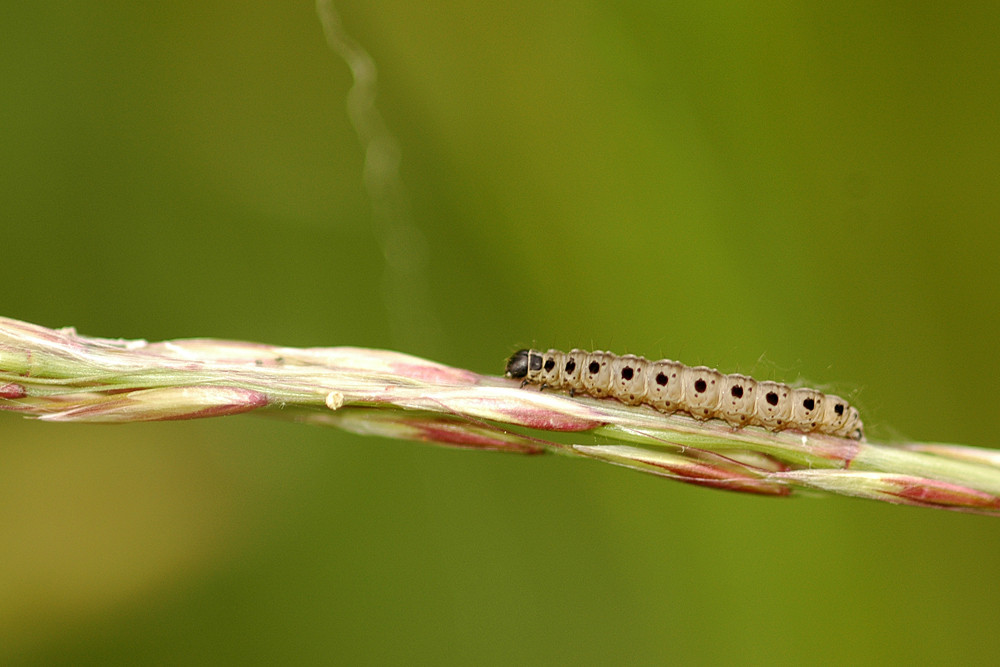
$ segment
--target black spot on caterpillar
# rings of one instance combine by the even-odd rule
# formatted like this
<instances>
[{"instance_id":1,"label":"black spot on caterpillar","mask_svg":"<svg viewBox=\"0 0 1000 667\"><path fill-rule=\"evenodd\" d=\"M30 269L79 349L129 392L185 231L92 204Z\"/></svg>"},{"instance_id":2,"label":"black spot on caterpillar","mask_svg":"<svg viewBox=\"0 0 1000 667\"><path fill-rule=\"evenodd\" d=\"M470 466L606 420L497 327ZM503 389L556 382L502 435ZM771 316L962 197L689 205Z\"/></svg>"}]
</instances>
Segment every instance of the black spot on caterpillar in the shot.
<instances>
[{"instance_id":1,"label":"black spot on caterpillar","mask_svg":"<svg viewBox=\"0 0 1000 667\"><path fill-rule=\"evenodd\" d=\"M610 396L630 405L646 404L664 413L683 412L700 419L721 419L736 427L752 425L775 431L790 429L864 440L863 425L857 410L840 397L805 388L794 388L781 383L757 380L740 374L725 374L704 366L691 367L671 360L652 361L633 355L619 356L608 352L575 350L566 353L554 349L546 352L524 349L515 353L507 362L505 375L542 388L565 389L599 398Z\"/></svg>"}]
</instances>

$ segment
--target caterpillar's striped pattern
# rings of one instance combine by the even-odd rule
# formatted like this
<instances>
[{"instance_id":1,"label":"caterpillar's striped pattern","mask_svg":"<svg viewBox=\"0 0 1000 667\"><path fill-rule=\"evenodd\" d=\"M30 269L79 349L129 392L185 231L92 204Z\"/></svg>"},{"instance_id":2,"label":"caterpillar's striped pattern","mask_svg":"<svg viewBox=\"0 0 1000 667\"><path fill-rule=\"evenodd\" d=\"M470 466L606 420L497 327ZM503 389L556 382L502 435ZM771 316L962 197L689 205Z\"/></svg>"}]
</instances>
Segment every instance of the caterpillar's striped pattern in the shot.
<instances>
[{"instance_id":1,"label":"caterpillar's striped pattern","mask_svg":"<svg viewBox=\"0 0 1000 667\"><path fill-rule=\"evenodd\" d=\"M507 362L506 375L543 388L566 389L596 397L610 396L630 405L647 404L664 413L682 412L701 419L721 419L734 426L760 426L774 431L792 429L863 440L863 427L858 411L840 397L805 388L794 388L782 383L761 381L739 374L725 374L704 366L691 367L671 360L651 361L635 355L619 356L608 352L575 350L566 353L554 349L546 352L524 349L515 353Z\"/></svg>"}]
</instances>

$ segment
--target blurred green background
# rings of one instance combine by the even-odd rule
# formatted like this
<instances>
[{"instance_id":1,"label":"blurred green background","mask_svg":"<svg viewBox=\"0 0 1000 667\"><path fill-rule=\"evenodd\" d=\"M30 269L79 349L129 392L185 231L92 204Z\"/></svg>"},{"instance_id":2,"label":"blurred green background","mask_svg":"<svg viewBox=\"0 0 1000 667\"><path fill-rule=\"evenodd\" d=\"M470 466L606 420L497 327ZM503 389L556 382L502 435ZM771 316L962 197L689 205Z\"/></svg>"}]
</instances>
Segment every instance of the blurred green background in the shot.
<instances>
[{"instance_id":1,"label":"blurred green background","mask_svg":"<svg viewBox=\"0 0 1000 667\"><path fill-rule=\"evenodd\" d=\"M345 110L350 71L326 45L312 4L249 2L57 2L9 4L2 10L0 136L4 285L0 314L97 336L147 338L209 336L302 346L346 344L393 348L483 372L498 372L517 346L604 348L824 386L858 403L873 440L920 439L993 446L998 412L988 392L996 383L1000 191L1000 8L989 4L893 3L429 2L337 2L345 25L380 66L380 109L399 142L413 228L424 237L409 286L424 300L402 305L393 293L362 178L363 157ZM457 451L249 417L117 427L36 423L0 413L0 662L7 664L411 664L816 663L887 664L988 662L999 654L1000 524L994 519L835 498L764 499L701 489L586 461Z\"/></svg>"}]
</instances>

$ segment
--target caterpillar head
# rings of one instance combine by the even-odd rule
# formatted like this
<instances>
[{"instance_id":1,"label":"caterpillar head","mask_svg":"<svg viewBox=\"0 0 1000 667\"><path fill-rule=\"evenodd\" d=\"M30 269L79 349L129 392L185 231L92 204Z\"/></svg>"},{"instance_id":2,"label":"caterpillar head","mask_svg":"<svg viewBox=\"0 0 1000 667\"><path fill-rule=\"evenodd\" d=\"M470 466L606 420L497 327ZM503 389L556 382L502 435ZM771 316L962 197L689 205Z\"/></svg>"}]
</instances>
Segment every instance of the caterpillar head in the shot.
<instances>
[{"instance_id":1,"label":"caterpillar head","mask_svg":"<svg viewBox=\"0 0 1000 667\"><path fill-rule=\"evenodd\" d=\"M536 371L541 369L542 357L537 354L532 354L532 350L523 349L514 353L507 362L505 375L510 378L517 379L524 379L528 374L529 370Z\"/></svg>"}]
</instances>

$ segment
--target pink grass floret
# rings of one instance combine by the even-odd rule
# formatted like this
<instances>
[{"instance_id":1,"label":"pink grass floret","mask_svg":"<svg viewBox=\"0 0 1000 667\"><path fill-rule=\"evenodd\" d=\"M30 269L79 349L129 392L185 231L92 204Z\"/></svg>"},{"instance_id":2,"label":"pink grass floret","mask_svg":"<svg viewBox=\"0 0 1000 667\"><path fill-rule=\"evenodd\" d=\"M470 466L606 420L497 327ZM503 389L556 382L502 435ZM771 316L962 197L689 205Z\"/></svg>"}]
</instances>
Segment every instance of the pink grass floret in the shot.
<instances>
[{"instance_id":1,"label":"pink grass floret","mask_svg":"<svg viewBox=\"0 0 1000 667\"><path fill-rule=\"evenodd\" d=\"M40 415L40 419L48 421L82 421L105 422L162 421L192 419L240 414L269 405L268 395L258 391L231 387L198 386L194 387L172 387L140 390L99 397L67 409Z\"/></svg>"},{"instance_id":2,"label":"pink grass floret","mask_svg":"<svg viewBox=\"0 0 1000 667\"><path fill-rule=\"evenodd\" d=\"M897 490L886 490L889 494L906 501L914 501L918 503L939 506L948 506L995 510L1000 510L1000 498L992 494L952 483L916 477L889 475L885 477L887 482L892 482Z\"/></svg>"},{"instance_id":3,"label":"pink grass floret","mask_svg":"<svg viewBox=\"0 0 1000 667\"><path fill-rule=\"evenodd\" d=\"M546 451L543 446L513 442L504 439L470 431L465 424L451 424L438 420L429 420L424 422L411 422L409 425L418 430L420 434L418 439L433 442L438 444L463 448L526 454L540 454Z\"/></svg>"},{"instance_id":4,"label":"pink grass floret","mask_svg":"<svg viewBox=\"0 0 1000 667\"><path fill-rule=\"evenodd\" d=\"M27 394L26 388L22 385L15 383L8 383L0 386L0 398L13 399L17 399L24 398Z\"/></svg>"}]
</instances>

